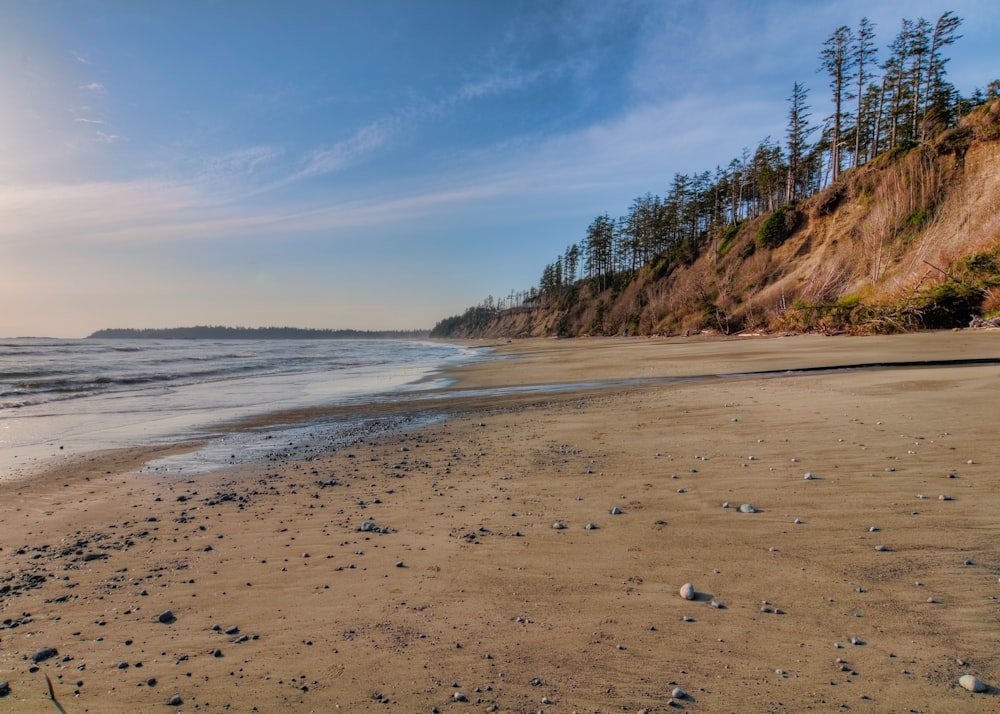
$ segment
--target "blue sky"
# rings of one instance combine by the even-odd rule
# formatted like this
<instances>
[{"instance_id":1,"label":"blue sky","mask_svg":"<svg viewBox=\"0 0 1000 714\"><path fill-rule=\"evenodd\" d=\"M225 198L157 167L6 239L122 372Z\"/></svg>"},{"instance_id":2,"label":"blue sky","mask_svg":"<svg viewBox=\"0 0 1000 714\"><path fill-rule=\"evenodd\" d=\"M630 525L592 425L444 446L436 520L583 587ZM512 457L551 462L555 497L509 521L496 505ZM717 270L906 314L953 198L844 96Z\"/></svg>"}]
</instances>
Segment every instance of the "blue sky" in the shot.
<instances>
[{"instance_id":1,"label":"blue sky","mask_svg":"<svg viewBox=\"0 0 1000 714\"><path fill-rule=\"evenodd\" d=\"M35 335L78 337L104 327L163 327L202 324L380 329L428 327L474 303L536 284L545 264L583 236L597 214L621 215L636 195L666 192L674 172L696 172L723 165L767 136L782 138L792 82L807 84L815 122L829 113L825 78L817 72L822 41L838 26L867 16L876 23L882 56L904 17L935 19L947 9L963 17L962 39L950 49L949 77L965 95L1000 76L1000 4L994 0L879 2L847 0L550 1L401 0L256 2L252 0L0 0L0 305L0 336Z\"/></svg>"}]
</instances>

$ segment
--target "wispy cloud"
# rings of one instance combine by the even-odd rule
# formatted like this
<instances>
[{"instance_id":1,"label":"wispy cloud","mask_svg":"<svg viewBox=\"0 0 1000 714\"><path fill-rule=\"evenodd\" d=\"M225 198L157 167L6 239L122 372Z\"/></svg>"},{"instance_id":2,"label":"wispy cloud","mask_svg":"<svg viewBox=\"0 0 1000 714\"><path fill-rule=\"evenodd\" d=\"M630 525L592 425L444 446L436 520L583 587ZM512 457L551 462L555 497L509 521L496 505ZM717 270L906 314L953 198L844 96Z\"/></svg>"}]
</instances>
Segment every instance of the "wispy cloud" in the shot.
<instances>
[{"instance_id":1,"label":"wispy cloud","mask_svg":"<svg viewBox=\"0 0 1000 714\"><path fill-rule=\"evenodd\" d=\"M95 141L102 143L115 143L126 139L120 135L101 131L97 131L94 133Z\"/></svg>"},{"instance_id":2,"label":"wispy cloud","mask_svg":"<svg viewBox=\"0 0 1000 714\"><path fill-rule=\"evenodd\" d=\"M332 146L314 150L305 158L303 167L289 178L290 181L317 175L340 171L354 164L364 157L383 147L391 136L392 131L388 122L382 121L363 127L348 139L338 142Z\"/></svg>"},{"instance_id":3,"label":"wispy cloud","mask_svg":"<svg viewBox=\"0 0 1000 714\"><path fill-rule=\"evenodd\" d=\"M80 85L79 89L85 90L89 92L93 92L102 94L106 93L106 88L102 83L98 82L91 82L87 84Z\"/></svg>"}]
</instances>

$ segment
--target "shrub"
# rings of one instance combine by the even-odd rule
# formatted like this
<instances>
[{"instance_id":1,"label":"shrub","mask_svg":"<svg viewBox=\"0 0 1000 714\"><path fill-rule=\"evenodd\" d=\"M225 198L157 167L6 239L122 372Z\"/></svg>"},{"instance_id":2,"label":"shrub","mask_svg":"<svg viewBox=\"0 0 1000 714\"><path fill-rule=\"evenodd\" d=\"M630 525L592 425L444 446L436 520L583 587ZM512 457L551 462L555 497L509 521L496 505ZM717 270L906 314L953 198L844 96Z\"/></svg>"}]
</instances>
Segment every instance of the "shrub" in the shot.
<instances>
[{"instance_id":1,"label":"shrub","mask_svg":"<svg viewBox=\"0 0 1000 714\"><path fill-rule=\"evenodd\" d=\"M783 206L766 217L757 230L757 243L763 247L776 248L786 241L794 232L798 225L800 218L799 212L792 206Z\"/></svg>"}]
</instances>

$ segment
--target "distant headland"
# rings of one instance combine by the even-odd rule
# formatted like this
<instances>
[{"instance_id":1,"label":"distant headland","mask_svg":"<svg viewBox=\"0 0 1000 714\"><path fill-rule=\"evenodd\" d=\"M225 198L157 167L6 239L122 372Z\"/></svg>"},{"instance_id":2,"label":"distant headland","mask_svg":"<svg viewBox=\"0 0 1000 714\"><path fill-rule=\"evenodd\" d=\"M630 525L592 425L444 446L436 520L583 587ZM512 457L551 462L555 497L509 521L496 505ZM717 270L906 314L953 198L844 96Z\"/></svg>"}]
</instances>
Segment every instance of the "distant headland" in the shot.
<instances>
[{"instance_id":1,"label":"distant headland","mask_svg":"<svg viewBox=\"0 0 1000 714\"><path fill-rule=\"evenodd\" d=\"M94 338L107 339L313 339L420 339L428 337L429 330L391 330L371 331L347 329L323 329L284 327L260 327L256 328L215 326L194 326L171 328L120 328L102 329L88 335L88 339Z\"/></svg>"}]
</instances>

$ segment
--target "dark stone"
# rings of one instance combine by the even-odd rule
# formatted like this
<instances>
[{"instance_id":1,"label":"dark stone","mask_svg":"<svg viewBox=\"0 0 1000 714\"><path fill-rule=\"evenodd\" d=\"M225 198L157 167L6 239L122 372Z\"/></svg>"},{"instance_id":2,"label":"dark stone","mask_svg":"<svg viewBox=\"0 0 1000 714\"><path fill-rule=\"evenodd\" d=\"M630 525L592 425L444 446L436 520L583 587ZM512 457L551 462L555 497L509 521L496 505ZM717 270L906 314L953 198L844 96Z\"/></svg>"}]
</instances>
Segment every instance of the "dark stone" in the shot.
<instances>
[{"instance_id":1,"label":"dark stone","mask_svg":"<svg viewBox=\"0 0 1000 714\"><path fill-rule=\"evenodd\" d=\"M51 647L38 650L32 657L32 662L35 664L48 660L58 655L58 649Z\"/></svg>"}]
</instances>

